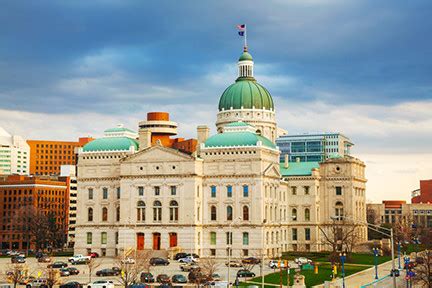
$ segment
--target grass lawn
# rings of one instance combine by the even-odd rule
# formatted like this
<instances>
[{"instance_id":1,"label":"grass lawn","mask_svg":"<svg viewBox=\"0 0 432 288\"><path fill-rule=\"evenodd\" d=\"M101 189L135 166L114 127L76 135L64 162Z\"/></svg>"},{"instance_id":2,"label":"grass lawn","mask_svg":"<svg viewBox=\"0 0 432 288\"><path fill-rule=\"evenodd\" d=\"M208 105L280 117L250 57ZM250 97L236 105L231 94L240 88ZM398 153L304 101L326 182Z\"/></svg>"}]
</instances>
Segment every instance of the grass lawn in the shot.
<instances>
[{"instance_id":1,"label":"grass lawn","mask_svg":"<svg viewBox=\"0 0 432 288\"><path fill-rule=\"evenodd\" d=\"M295 254L291 253L287 253L283 255L283 259L293 260L298 257L305 257L311 259L312 261L322 263L329 262L329 253L318 253L310 252L312 253L304 252L296 252ZM370 265L374 265L374 256L371 254L366 254L352 253L351 258L349 263L356 264ZM378 256L378 263L380 264L391 260L391 256Z\"/></svg>"},{"instance_id":2,"label":"grass lawn","mask_svg":"<svg viewBox=\"0 0 432 288\"><path fill-rule=\"evenodd\" d=\"M306 287L310 287L315 285L322 284L324 281L332 279L329 277L332 273L331 264L325 264L319 265L319 273L315 275L313 270L307 270L301 271L301 274L305 276ZM279 284L280 282L280 272L275 272L277 273L272 273L265 276L264 279L266 283ZM369 267L354 266L347 264L345 267L345 275L347 276L368 268ZM293 283L293 276L295 273L294 269L291 269L290 274L290 285L294 284ZM287 285L286 271L283 271L283 285ZM256 277L250 281L261 283L261 277ZM251 284L245 283L241 283L240 286L246 286ZM338 268L338 277L341 277L341 272ZM270 288L274 286L265 286Z\"/></svg>"}]
</instances>

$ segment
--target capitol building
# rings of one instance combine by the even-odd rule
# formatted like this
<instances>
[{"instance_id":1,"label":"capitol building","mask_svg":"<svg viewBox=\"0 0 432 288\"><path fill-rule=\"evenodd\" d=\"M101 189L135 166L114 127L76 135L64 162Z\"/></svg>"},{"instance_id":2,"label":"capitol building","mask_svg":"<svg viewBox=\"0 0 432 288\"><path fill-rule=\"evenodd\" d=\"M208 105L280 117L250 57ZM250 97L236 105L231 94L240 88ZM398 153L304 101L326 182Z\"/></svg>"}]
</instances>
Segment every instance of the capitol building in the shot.
<instances>
[{"instance_id":1,"label":"capitol building","mask_svg":"<svg viewBox=\"0 0 432 288\"><path fill-rule=\"evenodd\" d=\"M245 48L238 61L238 78L222 94L219 101L216 125L217 134L211 135L208 126L198 126L196 139L171 138L177 134L177 123L170 120L168 112L149 112L146 119L138 123L138 132L121 126L105 130L104 137L95 140L80 148L78 156L78 185L75 253L97 252L101 255L113 256L131 249L144 249L193 252L205 257L227 258L231 244L233 257L257 256L264 252L267 257L274 257L285 251L321 251L331 249L324 239L324 233L329 230L336 216L346 216L356 223L366 223L365 182L365 164L360 160L350 156L332 157L321 162L307 162L293 161L287 156L281 159L276 140L285 131L277 126L275 104L269 91L257 82L254 76L254 63L251 55ZM367 228L362 224L357 226L356 237L360 243L367 240Z\"/></svg>"}]
</instances>

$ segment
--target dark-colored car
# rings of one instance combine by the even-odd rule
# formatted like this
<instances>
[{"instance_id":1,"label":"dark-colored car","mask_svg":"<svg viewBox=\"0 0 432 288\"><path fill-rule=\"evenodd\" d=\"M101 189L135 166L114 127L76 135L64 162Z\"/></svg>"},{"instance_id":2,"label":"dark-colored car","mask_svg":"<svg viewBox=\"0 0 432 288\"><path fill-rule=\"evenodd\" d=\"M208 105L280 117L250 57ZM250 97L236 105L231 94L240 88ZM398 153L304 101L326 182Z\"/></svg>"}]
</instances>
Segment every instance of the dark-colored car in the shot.
<instances>
[{"instance_id":1,"label":"dark-colored car","mask_svg":"<svg viewBox=\"0 0 432 288\"><path fill-rule=\"evenodd\" d=\"M247 257L249 258L242 259L242 263L245 264L259 264L261 262L260 259L253 257Z\"/></svg>"},{"instance_id":2,"label":"dark-colored car","mask_svg":"<svg viewBox=\"0 0 432 288\"><path fill-rule=\"evenodd\" d=\"M69 267L67 268L71 276L72 275L77 275L79 274L79 270L77 268L73 267Z\"/></svg>"},{"instance_id":3,"label":"dark-colored car","mask_svg":"<svg viewBox=\"0 0 432 288\"><path fill-rule=\"evenodd\" d=\"M176 274L172 276L171 279L173 283L187 283L187 279L184 275L178 274Z\"/></svg>"},{"instance_id":4,"label":"dark-colored car","mask_svg":"<svg viewBox=\"0 0 432 288\"><path fill-rule=\"evenodd\" d=\"M154 257L150 259L150 265L154 266L161 265L165 265L165 266L169 265L170 262L166 259L157 257Z\"/></svg>"},{"instance_id":5,"label":"dark-colored car","mask_svg":"<svg viewBox=\"0 0 432 288\"><path fill-rule=\"evenodd\" d=\"M255 277L255 273L254 273L250 271L245 269L242 269L237 272L237 277L241 278L250 277Z\"/></svg>"},{"instance_id":6,"label":"dark-colored car","mask_svg":"<svg viewBox=\"0 0 432 288\"><path fill-rule=\"evenodd\" d=\"M120 274L121 273L121 269L118 267L112 267L112 271L113 270L119 273Z\"/></svg>"},{"instance_id":7,"label":"dark-colored car","mask_svg":"<svg viewBox=\"0 0 432 288\"><path fill-rule=\"evenodd\" d=\"M26 262L25 257L18 256L14 256L11 258L11 262L14 263L24 263Z\"/></svg>"},{"instance_id":8,"label":"dark-colored car","mask_svg":"<svg viewBox=\"0 0 432 288\"><path fill-rule=\"evenodd\" d=\"M92 258L98 258L99 256L100 255L96 252L91 252L87 255L90 256Z\"/></svg>"},{"instance_id":9,"label":"dark-colored car","mask_svg":"<svg viewBox=\"0 0 432 288\"><path fill-rule=\"evenodd\" d=\"M178 260L182 258L184 258L189 254L187 253L182 252L175 254L174 259L174 260Z\"/></svg>"},{"instance_id":10,"label":"dark-colored car","mask_svg":"<svg viewBox=\"0 0 432 288\"><path fill-rule=\"evenodd\" d=\"M110 268L105 268L107 269L103 269L96 272L96 276L115 276L119 275L119 272L114 270Z\"/></svg>"},{"instance_id":11,"label":"dark-colored car","mask_svg":"<svg viewBox=\"0 0 432 288\"><path fill-rule=\"evenodd\" d=\"M57 261L51 264L47 265L48 268L64 268L68 267L68 264L64 262L60 261Z\"/></svg>"},{"instance_id":12,"label":"dark-colored car","mask_svg":"<svg viewBox=\"0 0 432 288\"><path fill-rule=\"evenodd\" d=\"M38 259L38 262L43 263L47 263L51 262L52 259L48 256L48 255L44 254L40 257L36 259Z\"/></svg>"},{"instance_id":13,"label":"dark-colored car","mask_svg":"<svg viewBox=\"0 0 432 288\"><path fill-rule=\"evenodd\" d=\"M162 283L170 283L170 279L168 275L166 274L159 274L156 279L157 282Z\"/></svg>"},{"instance_id":14,"label":"dark-colored car","mask_svg":"<svg viewBox=\"0 0 432 288\"><path fill-rule=\"evenodd\" d=\"M141 282L146 283L153 283L155 282L154 275L153 277L152 273L142 272L140 276Z\"/></svg>"},{"instance_id":15,"label":"dark-colored car","mask_svg":"<svg viewBox=\"0 0 432 288\"><path fill-rule=\"evenodd\" d=\"M64 284L60 285L60 288L82 288L82 286L79 282L73 281L69 282L68 282Z\"/></svg>"}]
</instances>

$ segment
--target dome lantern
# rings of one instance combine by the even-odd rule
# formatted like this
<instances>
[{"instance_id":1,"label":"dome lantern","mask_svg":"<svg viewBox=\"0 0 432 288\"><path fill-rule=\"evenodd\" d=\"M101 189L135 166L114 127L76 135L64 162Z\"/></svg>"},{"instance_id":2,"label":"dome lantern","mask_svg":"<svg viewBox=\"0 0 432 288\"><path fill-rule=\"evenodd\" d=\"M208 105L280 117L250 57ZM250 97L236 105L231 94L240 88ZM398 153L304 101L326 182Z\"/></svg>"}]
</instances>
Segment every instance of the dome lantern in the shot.
<instances>
[{"instance_id":1,"label":"dome lantern","mask_svg":"<svg viewBox=\"0 0 432 288\"><path fill-rule=\"evenodd\" d=\"M242 54L239 58L238 65L238 77L241 78L253 78L253 59L246 46L245 46Z\"/></svg>"}]
</instances>

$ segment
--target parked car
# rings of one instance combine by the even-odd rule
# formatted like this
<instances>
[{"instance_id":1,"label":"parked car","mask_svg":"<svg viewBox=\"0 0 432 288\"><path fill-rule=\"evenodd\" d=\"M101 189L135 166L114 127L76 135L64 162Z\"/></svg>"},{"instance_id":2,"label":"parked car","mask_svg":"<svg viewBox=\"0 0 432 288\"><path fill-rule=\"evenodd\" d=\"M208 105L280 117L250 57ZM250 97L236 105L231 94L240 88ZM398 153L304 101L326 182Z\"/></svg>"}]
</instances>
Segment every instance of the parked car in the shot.
<instances>
[{"instance_id":1,"label":"parked car","mask_svg":"<svg viewBox=\"0 0 432 288\"><path fill-rule=\"evenodd\" d=\"M174 274L176 275L173 275L171 279L173 283L187 283L187 279L184 275L178 274Z\"/></svg>"},{"instance_id":2,"label":"parked car","mask_svg":"<svg viewBox=\"0 0 432 288\"><path fill-rule=\"evenodd\" d=\"M293 261L299 265L311 264L312 262L312 260L305 257L301 257L297 258Z\"/></svg>"},{"instance_id":3,"label":"parked car","mask_svg":"<svg viewBox=\"0 0 432 288\"><path fill-rule=\"evenodd\" d=\"M46 279L41 279L41 278L39 279L35 279L32 281L26 284L26 288L40 287L41 288L48 288L47 281Z\"/></svg>"},{"instance_id":4,"label":"parked car","mask_svg":"<svg viewBox=\"0 0 432 288\"><path fill-rule=\"evenodd\" d=\"M227 262L229 261L225 262L225 266L230 267L236 267L238 268L243 267L243 264L238 261L234 260L230 260L232 261Z\"/></svg>"},{"instance_id":5,"label":"parked car","mask_svg":"<svg viewBox=\"0 0 432 288\"><path fill-rule=\"evenodd\" d=\"M245 264L259 264L261 262L260 259L253 257L247 257L249 258L242 259L242 263Z\"/></svg>"},{"instance_id":6,"label":"parked car","mask_svg":"<svg viewBox=\"0 0 432 288\"><path fill-rule=\"evenodd\" d=\"M188 256L188 253L181 252L176 254L174 254L176 255L172 258L177 261L178 260L182 258L184 258Z\"/></svg>"},{"instance_id":7,"label":"parked car","mask_svg":"<svg viewBox=\"0 0 432 288\"><path fill-rule=\"evenodd\" d=\"M99 256L100 255L96 252L91 252L87 255L90 256L92 258L98 258Z\"/></svg>"},{"instance_id":8,"label":"parked car","mask_svg":"<svg viewBox=\"0 0 432 288\"><path fill-rule=\"evenodd\" d=\"M120 275L121 271L121 268L114 266L116 267L112 267L111 269L119 273Z\"/></svg>"},{"instance_id":9,"label":"parked car","mask_svg":"<svg viewBox=\"0 0 432 288\"><path fill-rule=\"evenodd\" d=\"M188 272L192 270L192 269L196 269L200 267L194 263L184 263L180 265L180 269L185 272Z\"/></svg>"},{"instance_id":10,"label":"parked car","mask_svg":"<svg viewBox=\"0 0 432 288\"><path fill-rule=\"evenodd\" d=\"M268 264L269 268L273 269L282 268L286 268L285 265L285 261L271 260L270 260Z\"/></svg>"},{"instance_id":11,"label":"parked car","mask_svg":"<svg viewBox=\"0 0 432 288\"><path fill-rule=\"evenodd\" d=\"M198 261L198 259L193 257L194 256L187 256L183 258L178 259L180 260L177 260L181 263L194 263Z\"/></svg>"},{"instance_id":12,"label":"parked car","mask_svg":"<svg viewBox=\"0 0 432 288\"><path fill-rule=\"evenodd\" d=\"M79 282L73 281L69 282L68 282L64 284L60 285L60 288L82 288L82 286Z\"/></svg>"},{"instance_id":13,"label":"parked car","mask_svg":"<svg viewBox=\"0 0 432 288\"><path fill-rule=\"evenodd\" d=\"M251 277L255 277L255 273L252 272L246 269L242 269L237 272L237 277L242 278Z\"/></svg>"},{"instance_id":14,"label":"parked car","mask_svg":"<svg viewBox=\"0 0 432 288\"><path fill-rule=\"evenodd\" d=\"M83 263L88 263L86 262L90 261L91 257L89 256L85 256L81 254L78 254L73 256L69 258L68 257L68 261L73 264L75 264L79 262L80 263L85 262Z\"/></svg>"},{"instance_id":15,"label":"parked car","mask_svg":"<svg viewBox=\"0 0 432 288\"><path fill-rule=\"evenodd\" d=\"M62 268L59 270L60 274L61 277L65 277L70 276L70 272L69 272L68 268Z\"/></svg>"},{"instance_id":16,"label":"parked car","mask_svg":"<svg viewBox=\"0 0 432 288\"><path fill-rule=\"evenodd\" d=\"M103 269L96 272L96 276L116 276L120 274L119 272L110 268L105 268L107 269Z\"/></svg>"},{"instance_id":17,"label":"parked car","mask_svg":"<svg viewBox=\"0 0 432 288\"><path fill-rule=\"evenodd\" d=\"M57 261L51 264L47 265L48 268L63 268L68 267L68 264L64 262L61 261Z\"/></svg>"},{"instance_id":18,"label":"parked car","mask_svg":"<svg viewBox=\"0 0 432 288\"><path fill-rule=\"evenodd\" d=\"M72 275L78 275L80 271L76 268L74 267L69 267L67 268L71 276Z\"/></svg>"},{"instance_id":19,"label":"parked car","mask_svg":"<svg viewBox=\"0 0 432 288\"><path fill-rule=\"evenodd\" d=\"M23 257L19 256L14 256L11 258L11 262L14 263L25 263L26 261L27 260Z\"/></svg>"},{"instance_id":20,"label":"parked car","mask_svg":"<svg viewBox=\"0 0 432 288\"><path fill-rule=\"evenodd\" d=\"M114 282L111 280L100 280L96 281L87 285L87 288L99 288L97 287L106 288L115 288Z\"/></svg>"},{"instance_id":21,"label":"parked car","mask_svg":"<svg viewBox=\"0 0 432 288\"><path fill-rule=\"evenodd\" d=\"M168 275L166 274L159 274L156 279L156 282L163 283L170 283L170 279Z\"/></svg>"},{"instance_id":22,"label":"parked car","mask_svg":"<svg viewBox=\"0 0 432 288\"><path fill-rule=\"evenodd\" d=\"M153 277L152 273L144 272L142 272L140 276L141 282L146 283L153 283L155 282L154 275Z\"/></svg>"},{"instance_id":23,"label":"parked car","mask_svg":"<svg viewBox=\"0 0 432 288\"><path fill-rule=\"evenodd\" d=\"M169 265L170 262L166 259L158 257L154 257L150 259L150 265L154 266L161 265L165 265L165 266Z\"/></svg>"},{"instance_id":24,"label":"parked car","mask_svg":"<svg viewBox=\"0 0 432 288\"><path fill-rule=\"evenodd\" d=\"M37 258L38 262L43 263L48 263L52 261L52 260L48 255L44 254L41 257Z\"/></svg>"},{"instance_id":25,"label":"parked car","mask_svg":"<svg viewBox=\"0 0 432 288\"><path fill-rule=\"evenodd\" d=\"M128 257L126 258L121 260L122 264L135 264L135 259Z\"/></svg>"}]
</instances>

